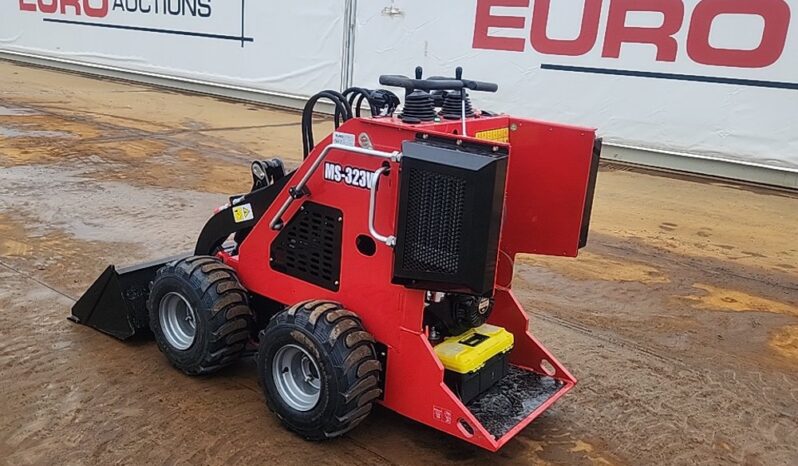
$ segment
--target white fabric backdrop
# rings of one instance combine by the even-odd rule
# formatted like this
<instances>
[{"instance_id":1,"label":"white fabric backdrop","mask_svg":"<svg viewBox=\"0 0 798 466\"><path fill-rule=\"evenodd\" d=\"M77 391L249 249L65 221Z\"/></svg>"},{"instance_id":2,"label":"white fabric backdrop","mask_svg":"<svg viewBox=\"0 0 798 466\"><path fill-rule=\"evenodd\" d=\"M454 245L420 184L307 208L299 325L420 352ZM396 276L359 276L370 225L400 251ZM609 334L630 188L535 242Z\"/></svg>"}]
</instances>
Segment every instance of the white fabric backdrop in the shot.
<instances>
[{"instance_id":1,"label":"white fabric backdrop","mask_svg":"<svg viewBox=\"0 0 798 466\"><path fill-rule=\"evenodd\" d=\"M108 15L99 19L76 13L70 5L62 15L59 8L56 14L20 10L20 0L6 0L0 3L0 49L37 54L133 70L291 94L310 95L321 89L340 88L344 5L340 0L315 0L310 2L284 2L253 0L186 0L192 7L195 2L210 5L210 16L192 15L189 9L180 6L184 0L117 0L119 5L141 6L150 13L135 12L114 8L115 0L89 0L91 5L99 6L107 1ZM206 37L98 27L50 22L53 20L89 22L99 24L226 36L231 38ZM184 14L163 14L164 1L171 1L174 10ZM244 7L244 35L253 42L241 42L242 3ZM48 5L60 0L38 0ZM37 0L22 0L30 4L37 4ZM71 0L80 4L87 0Z\"/></svg>"},{"instance_id":2,"label":"white fabric backdrop","mask_svg":"<svg viewBox=\"0 0 798 466\"><path fill-rule=\"evenodd\" d=\"M451 74L457 64L465 67L467 77L499 82L499 94L473 95L478 107L549 120L597 127L609 142L798 169L798 0L359 0L355 38L354 84L374 87L381 73L411 74L416 65L424 65L428 74ZM306 97L322 89L339 89L342 75L345 1L280 2L267 0L7 0L0 3L0 49ZM714 48L756 50L764 34L767 42L778 44L780 35L785 48L781 54L766 50L756 55L760 62L750 65L751 52L720 66L697 63L687 44L702 42L690 32L697 4L705 10L717 5L764 11L767 21L755 14L721 14L712 22L708 41ZM618 31L618 24L610 25L610 8L621 10L625 4L649 10L666 7L667 13L633 11L621 17L621 27L673 28L672 38L662 45L623 43L617 57L604 53L607 31ZM542 65L663 73L667 75L694 75L710 80L747 80L778 84L775 88L542 69ZM541 53L539 44L533 46L529 35L573 40L587 29L587 46L570 54ZM585 4L593 6L599 14L593 42L590 28L580 29ZM485 36L511 39L509 43L519 51L495 50L495 45L485 45ZM548 22L532 8L551 5ZM98 18L86 15L107 4L108 12ZM477 18L504 27L476 28ZM383 10L392 5L401 13L390 16ZM171 3L176 14L164 14L164 5Z\"/></svg>"},{"instance_id":3,"label":"white fabric backdrop","mask_svg":"<svg viewBox=\"0 0 798 466\"><path fill-rule=\"evenodd\" d=\"M678 49L675 62L657 62L655 45L624 44L618 58L602 58L609 6L623 1L601 0L601 13L596 44L582 56L547 55L535 51L530 44L532 6L492 8L493 15L525 17L523 29L491 28L491 36L521 38L522 52L476 49L473 45L478 0L396 0L395 5L402 13L393 17L382 13L387 1L359 1L355 70L355 82L375 86L377 75L387 72L409 74L416 65L424 65L427 75L452 73L456 65L463 65L467 77L499 82L499 94L474 94L475 103L481 107L526 116L595 127L611 142L798 169L798 89L784 89L541 70L541 64L549 64L798 83L798 0L789 0L790 28L783 53L772 66L753 68L699 65L688 56L686 44L692 13L698 0L628 1L632 4L684 4L684 16L675 35ZM709 43L718 48L756 49L762 36L763 22L759 16L720 15L714 22ZM585 0L552 0L547 34L552 38L571 39L578 37ZM658 27L664 23L662 13L629 13L626 25ZM542 0L492 0L498 4L533 4ZM756 4L764 0L739 0L739 4Z\"/></svg>"}]
</instances>

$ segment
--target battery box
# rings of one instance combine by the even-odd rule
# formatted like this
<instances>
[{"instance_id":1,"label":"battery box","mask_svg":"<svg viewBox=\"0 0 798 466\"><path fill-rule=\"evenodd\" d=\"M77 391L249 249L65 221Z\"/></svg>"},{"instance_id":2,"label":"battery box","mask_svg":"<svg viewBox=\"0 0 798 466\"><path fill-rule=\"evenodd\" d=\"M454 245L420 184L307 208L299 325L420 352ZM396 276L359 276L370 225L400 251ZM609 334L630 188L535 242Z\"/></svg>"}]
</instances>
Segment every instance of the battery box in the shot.
<instances>
[{"instance_id":1,"label":"battery box","mask_svg":"<svg viewBox=\"0 0 798 466\"><path fill-rule=\"evenodd\" d=\"M455 337L448 338L434 348L436 354L446 369L444 379L448 387L458 395L463 403L468 403L493 385L506 375L508 367L508 356L514 344L514 338L511 333L502 328L486 324Z\"/></svg>"}]
</instances>

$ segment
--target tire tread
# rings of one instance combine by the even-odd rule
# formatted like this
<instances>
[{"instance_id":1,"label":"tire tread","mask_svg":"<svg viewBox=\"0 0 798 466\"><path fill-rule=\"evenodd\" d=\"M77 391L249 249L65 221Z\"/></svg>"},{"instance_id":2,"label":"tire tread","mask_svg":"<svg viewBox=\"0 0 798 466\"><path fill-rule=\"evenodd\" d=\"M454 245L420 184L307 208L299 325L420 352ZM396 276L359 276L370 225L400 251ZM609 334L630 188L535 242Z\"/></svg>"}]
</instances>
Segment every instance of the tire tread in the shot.
<instances>
[{"instance_id":1,"label":"tire tread","mask_svg":"<svg viewBox=\"0 0 798 466\"><path fill-rule=\"evenodd\" d=\"M249 305L248 294L239 281L235 270L214 257L206 256L193 256L169 264L159 269L151 287L153 291L161 279L176 278L195 288L200 296L201 308L194 311L206 313L208 343L203 353L190 362L176 360L171 356L172 352L164 338L156 331L156 338L159 347L167 356L175 367L190 375L201 375L215 372L235 362L245 349L245 341L251 337L251 332L254 325L254 315ZM154 302L156 296L152 293L147 307L150 311L150 319L157 319L158 303Z\"/></svg>"},{"instance_id":2,"label":"tire tread","mask_svg":"<svg viewBox=\"0 0 798 466\"><path fill-rule=\"evenodd\" d=\"M280 326L298 327L306 333L312 335L314 340L334 363L339 392L331 395L335 405L331 418L320 421L312 427L302 428L292 424L291 420L279 413L269 394L265 393L269 406L288 427L307 439L320 440L337 437L350 431L365 419L382 393L380 382L382 367L377 357L373 336L363 329L360 318L354 313L345 309L338 303L322 300L311 300L299 303L275 315L267 328L261 334L261 354L259 361L261 378L267 373L263 366L270 363L265 361L266 343L270 329ZM266 384L262 383L265 391Z\"/></svg>"}]
</instances>

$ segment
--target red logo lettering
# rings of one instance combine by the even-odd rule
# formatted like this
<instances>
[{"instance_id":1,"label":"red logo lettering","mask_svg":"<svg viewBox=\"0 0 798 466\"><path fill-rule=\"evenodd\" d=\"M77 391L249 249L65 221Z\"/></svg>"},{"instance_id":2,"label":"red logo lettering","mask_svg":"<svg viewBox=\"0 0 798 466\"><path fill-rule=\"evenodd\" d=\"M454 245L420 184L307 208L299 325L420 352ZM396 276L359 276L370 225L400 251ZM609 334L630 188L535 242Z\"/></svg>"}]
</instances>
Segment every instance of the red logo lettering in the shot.
<instances>
[{"instance_id":1,"label":"red logo lettering","mask_svg":"<svg viewBox=\"0 0 798 466\"><path fill-rule=\"evenodd\" d=\"M604 48L602 56L610 58L619 58L622 44L627 43L635 43L652 44L657 47L657 61L675 62L679 45L673 36L681 29L684 17L684 6L681 0L613 0L610 6ZM657 28L630 27L626 26L627 15L630 11L643 12L660 12L664 17L663 24Z\"/></svg>"},{"instance_id":2,"label":"red logo lettering","mask_svg":"<svg viewBox=\"0 0 798 466\"><path fill-rule=\"evenodd\" d=\"M32 0L19 0L19 4L21 12L22 11L37 11L36 1Z\"/></svg>"},{"instance_id":3,"label":"red logo lettering","mask_svg":"<svg viewBox=\"0 0 798 466\"><path fill-rule=\"evenodd\" d=\"M81 11L80 0L61 0L61 6L60 8L61 14L66 14L66 10L68 6L73 7L76 15L81 16Z\"/></svg>"},{"instance_id":4,"label":"red logo lettering","mask_svg":"<svg viewBox=\"0 0 798 466\"><path fill-rule=\"evenodd\" d=\"M79 16L83 14L90 17L102 18L107 16L109 11L109 0L19 0L20 11L25 11L40 12L46 14L52 14L59 13L65 15L69 12Z\"/></svg>"},{"instance_id":5,"label":"red logo lettering","mask_svg":"<svg viewBox=\"0 0 798 466\"><path fill-rule=\"evenodd\" d=\"M698 63L707 65L752 68L760 68L772 65L781 57L785 47L791 14L789 6L784 0L735 1L721 0L704 0L697 5L692 17L687 43L687 52L691 59ZM714 48L709 42L713 21L722 14L737 14L756 15L762 17L764 21L763 35L759 46L752 50L741 50Z\"/></svg>"},{"instance_id":6,"label":"red logo lettering","mask_svg":"<svg viewBox=\"0 0 798 466\"><path fill-rule=\"evenodd\" d=\"M598 34L601 12L602 0L585 0L580 32L577 38L572 40L553 39L548 36L548 27L551 0L536 0L534 5L531 28L531 45L536 51L546 54L570 56L578 56L586 54L594 47Z\"/></svg>"},{"instance_id":7,"label":"red logo lettering","mask_svg":"<svg viewBox=\"0 0 798 466\"><path fill-rule=\"evenodd\" d=\"M95 3L99 1L100 5L99 7L92 6L92 0L83 0L83 9L86 15L90 17L94 17L99 18L108 16L109 6L108 0L101 0L95 0Z\"/></svg>"},{"instance_id":8,"label":"red logo lettering","mask_svg":"<svg viewBox=\"0 0 798 466\"><path fill-rule=\"evenodd\" d=\"M660 62L676 62L680 47L686 47L689 58L696 63L706 65L751 68L762 68L774 64L784 53L791 16L790 8L786 0L701 0L695 8L689 21L686 44L680 44L677 34L686 26L684 0L584 0L579 35L574 39L551 38L549 34L550 12L553 0L534 0L533 7L530 0L477 0L473 48L481 49L524 52L527 41L520 37L509 37L491 29L525 30L531 13L531 27L529 41L533 49L541 54L565 56L582 56L594 49L601 25L601 11L604 2L609 2L609 12L606 22L602 58L620 59L623 44L649 44L656 47L656 60ZM762 17L765 25L759 46L751 50L726 49L713 47L709 42L714 20L724 14L750 15ZM627 26L628 13L654 13L662 16L662 24L656 27ZM493 12L494 7L525 8L527 14L501 15Z\"/></svg>"},{"instance_id":9,"label":"red logo lettering","mask_svg":"<svg viewBox=\"0 0 798 466\"><path fill-rule=\"evenodd\" d=\"M49 0L50 3L48 3L48 0L38 0L38 8L40 12L50 14L55 13L58 9L58 0Z\"/></svg>"},{"instance_id":10,"label":"red logo lettering","mask_svg":"<svg viewBox=\"0 0 798 466\"><path fill-rule=\"evenodd\" d=\"M492 7L529 7L529 0L479 0L477 4L477 13L475 25L475 32L473 42L473 48L511 51L522 52L525 50L525 40L521 38L495 37L489 35L489 28L497 28L524 29L526 22L525 17L511 16L493 16L491 11Z\"/></svg>"}]
</instances>

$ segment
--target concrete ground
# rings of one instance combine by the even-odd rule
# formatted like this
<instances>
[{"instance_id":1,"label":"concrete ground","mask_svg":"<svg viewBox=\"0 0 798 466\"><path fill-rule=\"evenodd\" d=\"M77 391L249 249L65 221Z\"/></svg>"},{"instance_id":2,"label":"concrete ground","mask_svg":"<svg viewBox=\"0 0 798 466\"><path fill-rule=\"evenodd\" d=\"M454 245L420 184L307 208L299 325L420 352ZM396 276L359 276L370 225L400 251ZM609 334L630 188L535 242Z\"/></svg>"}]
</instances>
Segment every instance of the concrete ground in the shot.
<instances>
[{"instance_id":1,"label":"concrete ground","mask_svg":"<svg viewBox=\"0 0 798 466\"><path fill-rule=\"evenodd\" d=\"M516 289L532 317L532 331L580 378L579 386L495 456L381 409L343 439L311 445L283 429L266 408L250 361L210 378L189 378L172 369L152 343L125 344L66 321L72 303L108 263L129 264L189 249L212 208L225 202L225 195L249 189L248 162L280 154L295 165L301 156L298 115L259 107L0 62L0 464L270 464L445 464L459 462L470 464L798 464L798 196L719 183L675 178L607 168L600 173L590 245L577 260L527 257L517 267Z\"/></svg>"}]
</instances>

